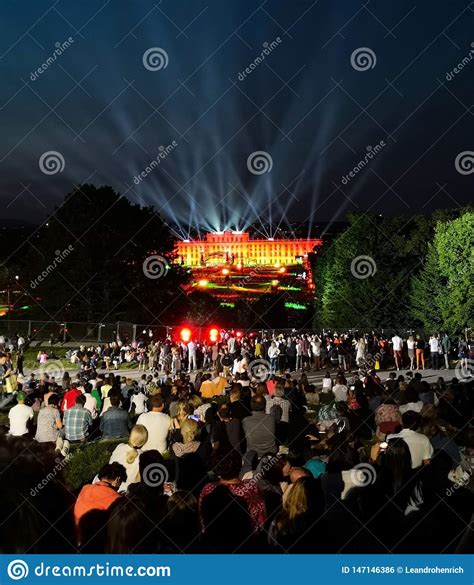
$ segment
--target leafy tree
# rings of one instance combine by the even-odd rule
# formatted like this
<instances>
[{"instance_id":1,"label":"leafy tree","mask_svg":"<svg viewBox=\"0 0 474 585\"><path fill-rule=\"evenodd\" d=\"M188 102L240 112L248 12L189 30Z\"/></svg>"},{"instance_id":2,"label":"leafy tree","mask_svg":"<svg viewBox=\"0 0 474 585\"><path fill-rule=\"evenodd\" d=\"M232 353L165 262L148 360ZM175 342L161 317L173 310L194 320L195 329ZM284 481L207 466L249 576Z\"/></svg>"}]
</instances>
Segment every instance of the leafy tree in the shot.
<instances>
[{"instance_id":1,"label":"leafy tree","mask_svg":"<svg viewBox=\"0 0 474 585\"><path fill-rule=\"evenodd\" d=\"M315 271L316 303L315 326L319 328L327 327L335 329L401 328L411 326L408 308L411 276L420 270L432 232L432 221L421 216L408 219L404 217L386 218L364 214L351 214L349 218L350 224L346 230L324 246L316 261Z\"/></svg>"},{"instance_id":2,"label":"leafy tree","mask_svg":"<svg viewBox=\"0 0 474 585\"><path fill-rule=\"evenodd\" d=\"M107 186L83 185L73 189L37 233L27 253L22 259L20 271L22 282L27 282L24 289L34 301L34 317L44 319L101 322L121 320L160 324L165 322L180 291L179 286L185 278L184 272L173 263L175 239L158 213L152 208L134 204Z\"/></svg>"},{"instance_id":3,"label":"leafy tree","mask_svg":"<svg viewBox=\"0 0 474 585\"><path fill-rule=\"evenodd\" d=\"M438 331L443 328L449 332L458 332L467 327L472 327L474 317L474 289L473 284L474 248L474 213L467 209L458 218L447 221L441 221L437 223L433 242L430 246L425 264L421 273L413 279L411 295L411 306L412 314L427 328Z\"/></svg>"}]
</instances>

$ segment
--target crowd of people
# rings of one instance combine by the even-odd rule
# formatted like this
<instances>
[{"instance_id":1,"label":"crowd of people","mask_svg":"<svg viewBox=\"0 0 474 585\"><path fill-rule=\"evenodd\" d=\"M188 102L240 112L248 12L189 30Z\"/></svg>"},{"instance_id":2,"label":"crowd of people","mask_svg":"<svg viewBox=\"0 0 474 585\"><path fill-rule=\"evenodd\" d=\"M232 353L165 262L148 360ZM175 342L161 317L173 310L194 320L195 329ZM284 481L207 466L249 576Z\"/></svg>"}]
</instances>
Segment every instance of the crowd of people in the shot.
<instances>
[{"instance_id":1,"label":"crowd of people","mask_svg":"<svg viewBox=\"0 0 474 585\"><path fill-rule=\"evenodd\" d=\"M467 367L472 345L462 336L453 341L447 333L435 333L426 339L420 334L406 334L402 337L396 331L391 337L373 332L362 336L356 332L311 334L294 332L275 334L246 334L236 331L223 332L214 341L174 340L169 336L164 340L154 340L151 330L149 335L144 335L139 339L131 342L118 340L93 346L81 345L78 349L68 350L66 357L74 364L85 370L95 370L100 364L107 371L115 371L126 365L136 364L141 371L165 371L175 376L184 371L194 371L198 369L209 369L221 371L225 369L238 370L240 361L244 358L268 360L273 373L288 371L318 370L333 367L348 371L367 362L377 369L384 370L394 366L398 370L405 368L423 370L428 367L432 369L449 369L451 360L459 360L462 367ZM50 357L46 349L38 351L37 361L44 364Z\"/></svg>"},{"instance_id":2,"label":"crowd of people","mask_svg":"<svg viewBox=\"0 0 474 585\"><path fill-rule=\"evenodd\" d=\"M376 336L300 335L266 337L230 335L216 343L203 344L149 340L131 344L116 342L93 348L80 347L72 357L79 367L59 381L46 374L17 377L8 412L8 424L0 438L2 493L0 550L5 553L82 552L110 553L187 552L381 553L392 552L426 553L473 552L473 503L471 477L474 466L473 381L441 378L434 383L426 382L421 371L396 371L413 364L423 370L426 349L432 362L447 351L448 360L440 359L448 369L450 350L442 336L432 336L426 348L395 335L389 341ZM84 480L79 490L69 489L62 474L85 445L95 442L110 451L109 461ZM139 379L111 373L115 356L133 350L141 368ZM15 369L7 352L0 352L4 384ZM311 382L308 369L328 368L320 380ZM382 382L377 369L392 366L390 376ZM260 359L268 362L269 368L253 368Z\"/></svg>"}]
</instances>

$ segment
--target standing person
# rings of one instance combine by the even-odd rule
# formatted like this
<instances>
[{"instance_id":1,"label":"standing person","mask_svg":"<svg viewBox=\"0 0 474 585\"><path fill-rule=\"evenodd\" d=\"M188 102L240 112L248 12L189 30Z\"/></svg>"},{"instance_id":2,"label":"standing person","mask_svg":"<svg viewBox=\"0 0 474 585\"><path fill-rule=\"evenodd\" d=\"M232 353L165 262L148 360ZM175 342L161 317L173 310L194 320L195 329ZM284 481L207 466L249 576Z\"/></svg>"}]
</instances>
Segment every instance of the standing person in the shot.
<instances>
[{"instance_id":1,"label":"standing person","mask_svg":"<svg viewBox=\"0 0 474 585\"><path fill-rule=\"evenodd\" d=\"M395 366L398 372L401 366L403 367L402 359L402 355L403 341L401 337L396 332L392 339L392 344Z\"/></svg>"},{"instance_id":2,"label":"standing person","mask_svg":"<svg viewBox=\"0 0 474 585\"><path fill-rule=\"evenodd\" d=\"M29 406L25 405L25 401L26 395L22 392L18 392L16 397L17 401L16 405L10 409L8 417L9 417L10 429L9 434L12 436L19 437L28 434L29 431L28 426L29 422L33 419L34 414L33 409Z\"/></svg>"},{"instance_id":3,"label":"standing person","mask_svg":"<svg viewBox=\"0 0 474 585\"><path fill-rule=\"evenodd\" d=\"M318 372L321 368L321 340L318 335L315 335L311 343L311 347L314 360L314 367Z\"/></svg>"},{"instance_id":4,"label":"standing person","mask_svg":"<svg viewBox=\"0 0 474 585\"><path fill-rule=\"evenodd\" d=\"M303 340L300 338L297 343L296 346L296 370L303 369L304 364L303 360L303 356L304 348Z\"/></svg>"},{"instance_id":5,"label":"standing person","mask_svg":"<svg viewBox=\"0 0 474 585\"><path fill-rule=\"evenodd\" d=\"M410 360L410 370L414 370L415 368L415 349L416 343L414 338L413 335L410 335L407 341L408 356Z\"/></svg>"},{"instance_id":6,"label":"standing person","mask_svg":"<svg viewBox=\"0 0 474 585\"><path fill-rule=\"evenodd\" d=\"M444 356L445 366L446 369L449 369L449 357L451 346L451 342L449 337L447 333L443 333L441 339L441 343L440 343L442 351L442 355Z\"/></svg>"},{"instance_id":7,"label":"standing person","mask_svg":"<svg viewBox=\"0 0 474 585\"><path fill-rule=\"evenodd\" d=\"M439 343L437 334L432 334L429 340L430 352L430 365L432 369L437 370L438 368Z\"/></svg>"},{"instance_id":8,"label":"standing person","mask_svg":"<svg viewBox=\"0 0 474 585\"><path fill-rule=\"evenodd\" d=\"M164 408L164 400L160 394L155 394L150 400L151 411L140 415L135 423L138 425L143 425L146 429L148 433L148 439L143 448L144 451L151 450L156 450L162 453L166 451L167 446L166 442L170 426L171 418L163 412Z\"/></svg>"},{"instance_id":9,"label":"standing person","mask_svg":"<svg viewBox=\"0 0 474 585\"><path fill-rule=\"evenodd\" d=\"M356 348L356 362L359 367L362 365L365 360L366 348L366 344L365 339L361 337L358 341L355 346Z\"/></svg>"},{"instance_id":10,"label":"standing person","mask_svg":"<svg viewBox=\"0 0 474 585\"><path fill-rule=\"evenodd\" d=\"M425 369L424 350L425 352L425 342L421 339L420 335L416 335L416 369Z\"/></svg>"},{"instance_id":11,"label":"standing person","mask_svg":"<svg viewBox=\"0 0 474 585\"><path fill-rule=\"evenodd\" d=\"M296 370L297 348L296 342L295 342L294 338L291 338L288 343L286 347L286 356L288 365L288 369L292 372Z\"/></svg>"},{"instance_id":12,"label":"standing person","mask_svg":"<svg viewBox=\"0 0 474 585\"><path fill-rule=\"evenodd\" d=\"M188 371L191 372L197 369L197 365L196 356L197 348L196 344L192 339L188 344L187 348L188 352Z\"/></svg>"},{"instance_id":13,"label":"standing person","mask_svg":"<svg viewBox=\"0 0 474 585\"><path fill-rule=\"evenodd\" d=\"M22 345L18 345L17 360L16 369L16 373L19 374L24 375L24 342Z\"/></svg>"},{"instance_id":14,"label":"standing person","mask_svg":"<svg viewBox=\"0 0 474 585\"><path fill-rule=\"evenodd\" d=\"M268 350L268 357L270 361L270 370L272 374L276 374L277 363L280 352L277 345L275 341L272 341L271 345Z\"/></svg>"}]
</instances>

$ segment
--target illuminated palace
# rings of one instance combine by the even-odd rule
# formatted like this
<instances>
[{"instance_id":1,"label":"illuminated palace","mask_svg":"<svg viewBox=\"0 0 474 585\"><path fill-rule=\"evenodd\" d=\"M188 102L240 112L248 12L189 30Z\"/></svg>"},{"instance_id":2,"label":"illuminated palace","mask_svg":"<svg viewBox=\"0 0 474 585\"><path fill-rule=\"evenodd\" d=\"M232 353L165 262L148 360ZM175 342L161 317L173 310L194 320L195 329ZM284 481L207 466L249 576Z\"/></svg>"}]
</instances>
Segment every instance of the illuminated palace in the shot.
<instances>
[{"instance_id":1,"label":"illuminated palace","mask_svg":"<svg viewBox=\"0 0 474 585\"><path fill-rule=\"evenodd\" d=\"M244 267L278 265L292 265L307 261L308 254L316 250L323 242L319 239L251 239L248 232L225 231L225 232L208 233L205 240L188 240L180 241L177 246L177 260L186 266L193 268L216 266L226 264L234 264Z\"/></svg>"}]
</instances>

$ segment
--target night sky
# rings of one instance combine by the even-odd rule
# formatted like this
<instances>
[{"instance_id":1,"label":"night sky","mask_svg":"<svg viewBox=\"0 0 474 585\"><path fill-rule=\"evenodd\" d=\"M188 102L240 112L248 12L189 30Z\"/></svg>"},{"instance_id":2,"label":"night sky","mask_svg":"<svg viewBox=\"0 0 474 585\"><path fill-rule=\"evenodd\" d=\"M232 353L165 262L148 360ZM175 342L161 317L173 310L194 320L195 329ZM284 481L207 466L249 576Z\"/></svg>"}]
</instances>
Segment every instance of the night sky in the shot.
<instances>
[{"instance_id":1,"label":"night sky","mask_svg":"<svg viewBox=\"0 0 474 585\"><path fill-rule=\"evenodd\" d=\"M242 229L256 221L284 227L289 220L316 222L342 220L347 211L359 209L384 214L429 212L436 208L459 207L470 201L473 183L470 161L474 155L472 92L474 71L473 29L474 2L420 0L374 1L246 0L57 0L3 0L0 6L0 123L0 193L3 218L42 222L75 183L108 184L134 201L153 205L186 236L191 227ZM466 167L456 170L456 157L468 150ZM160 162L149 172L145 170L161 152ZM252 168L251 154L262 151L264 159L256 159ZM348 173L362 161L366 161L357 173Z\"/></svg>"}]
</instances>

